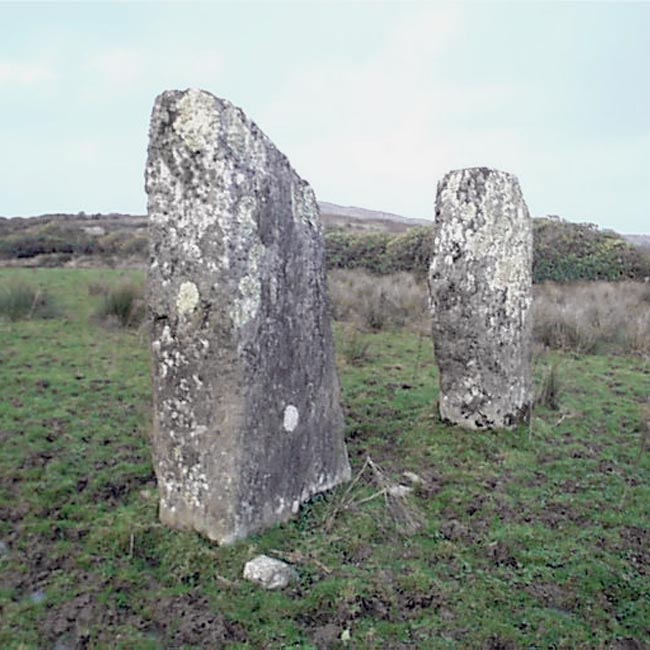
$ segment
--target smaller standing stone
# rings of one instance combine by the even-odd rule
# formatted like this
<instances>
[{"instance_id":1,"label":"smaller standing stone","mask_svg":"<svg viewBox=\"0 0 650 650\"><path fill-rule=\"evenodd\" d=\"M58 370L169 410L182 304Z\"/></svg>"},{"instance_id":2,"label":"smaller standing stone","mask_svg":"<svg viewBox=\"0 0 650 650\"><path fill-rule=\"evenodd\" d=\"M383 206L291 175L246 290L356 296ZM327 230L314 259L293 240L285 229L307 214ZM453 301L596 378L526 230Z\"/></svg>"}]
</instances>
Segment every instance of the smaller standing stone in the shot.
<instances>
[{"instance_id":1,"label":"smaller standing stone","mask_svg":"<svg viewBox=\"0 0 650 650\"><path fill-rule=\"evenodd\" d=\"M290 582L298 578L296 571L288 564L284 562L265 555L259 555L245 564L243 575L244 578L259 585L268 590L282 589L288 586Z\"/></svg>"},{"instance_id":2,"label":"smaller standing stone","mask_svg":"<svg viewBox=\"0 0 650 650\"><path fill-rule=\"evenodd\" d=\"M473 168L449 172L438 185L434 231L434 252L429 274L429 280L435 353L440 373L440 415L444 420L469 429L511 428L527 420L532 403L532 343L530 309L532 302L532 223L517 180L510 174L486 168Z\"/></svg>"}]
</instances>

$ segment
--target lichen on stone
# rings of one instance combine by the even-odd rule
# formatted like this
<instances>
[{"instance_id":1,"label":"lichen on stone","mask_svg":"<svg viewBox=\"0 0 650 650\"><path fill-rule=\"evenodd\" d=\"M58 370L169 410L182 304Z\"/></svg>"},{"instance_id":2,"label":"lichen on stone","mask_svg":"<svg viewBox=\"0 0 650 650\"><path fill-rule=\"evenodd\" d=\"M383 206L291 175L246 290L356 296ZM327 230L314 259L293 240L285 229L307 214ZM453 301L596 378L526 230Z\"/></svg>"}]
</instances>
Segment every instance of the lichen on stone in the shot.
<instances>
[{"instance_id":1,"label":"lichen on stone","mask_svg":"<svg viewBox=\"0 0 650 650\"><path fill-rule=\"evenodd\" d=\"M176 301L176 306L179 316L183 316L193 311L198 304L200 298L197 286L193 282L185 281L180 286Z\"/></svg>"},{"instance_id":2,"label":"lichen on stone","mask_svg":"<svg viewBox=\"0 0 650 650\"><path fill-rule=\"evenodd\" d=\"M291 185L291 195L294 218L298 218L311 227L316 229L320 229L320 214L317 201L314 193L311 187L307 183L298 182Z\"/></svg>"},{"instance_id":3,"label":"lichen on stone","mask_svg":"<svg viewBox=\"0 0 650 650\"><path fill-rule=\"evenodd\" d=\"M283 421L283 425L284 429L288 432L293 432L298 425L299 417L299 413L297 408L294 405L290 404L286 406L284 412Z\"/></svg>"},{"instance_id":4,"label":"lichen on stone","mask_svg":"<svg viewBox=\"0 0 650 650\"><path fill-rule=\"evenodd\" d=\"M434 249L429 275L430 298L435 348L441 383L440 412L444 419L471 429L511 427L522 421L531 407L531 339L529 310L532 298L532 224L516 178L506 173L484 168L451 171L439 184L434 225Z\"/></svg>"},{"instance_id":5,"label":"lichen on stone","mask_svg":"<svg viewBox=\"0 0 650 650\"><path fill-rule=\"evenodd\" d=\"M198 151L210 147L213 143L220 127L219 115L215 108L215 104L213 100L208 94L195 89L189 89L182 96L177 104L178 113L173 121L173 128L191 150Z\"/></svg>"},{"instance_id":6,"label":"lichen on stone","mask_svg":"<svg viewBox=\"0 0 650 650\"><path fill-rule=\"evenodd\" d=\"M148 298L151 315L154 393L154 459L161 492L159 516L164 523L179 528L192 528L223 544L286 520L310 496L351 478L343 436L343 421L325 288L324 251L317 204L311 187L297 176L286 158L240 109L203 91L167 91L159 96L153 109L146 174L152 262L148 270Z\"/></svg>"},{"instance_id":7,"label":"lichen on stone","mask_svg":"<svg viewBox=\"0 0 650 650\"><path fill-rule=\"evenodd\" d=\"M249 254L246 267L245 273L238 283L238 293L234 300L229 312L235 327L240 328L247 324L256 315L260 305L261 299L261 291L260 262L264 255L266 248L260 243L254 245Z\"/></svg>"}]
</instances>

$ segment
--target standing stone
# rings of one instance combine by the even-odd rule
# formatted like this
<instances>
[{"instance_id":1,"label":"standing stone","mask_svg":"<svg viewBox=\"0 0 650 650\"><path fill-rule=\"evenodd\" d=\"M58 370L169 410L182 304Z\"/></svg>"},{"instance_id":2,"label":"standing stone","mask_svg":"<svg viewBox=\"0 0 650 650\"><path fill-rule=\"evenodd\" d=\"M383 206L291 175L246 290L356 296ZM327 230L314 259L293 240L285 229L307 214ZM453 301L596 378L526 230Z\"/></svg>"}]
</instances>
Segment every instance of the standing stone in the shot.
<instances>
[{"instance_id":1,"label":"standing stone","mask_svg":"<svg viewBox=\"0 0 650 650\"><path fill-rule=\"evenodd\" d=\"M154 398L154 463L160 490L160 519L172 527L196 530L221 543L230 543L289 518L305 500L350 478L327 298L323 238L314 192L293 170L285 157L239 108L205 91L166 91L156 99L152 115L146 174L151 250L147 289L152 331Z\"/></svg>"},{"instance_id":2,"label":"standing stone","mask_svg":"<svg viewBox=\"0 0 650 650\"><path fill-rule=\"evenodd\" d=\"M469 429L512 428L527 419L532 403L532 385L531 364L532 350L530 309L532 301L532 223L517 180L510 174L486 168L473 168L449 172L438 185L434 231L434 251L429 278L435 352L440 374L440 415L444 420Z\"/></svg>"}]
</instances>

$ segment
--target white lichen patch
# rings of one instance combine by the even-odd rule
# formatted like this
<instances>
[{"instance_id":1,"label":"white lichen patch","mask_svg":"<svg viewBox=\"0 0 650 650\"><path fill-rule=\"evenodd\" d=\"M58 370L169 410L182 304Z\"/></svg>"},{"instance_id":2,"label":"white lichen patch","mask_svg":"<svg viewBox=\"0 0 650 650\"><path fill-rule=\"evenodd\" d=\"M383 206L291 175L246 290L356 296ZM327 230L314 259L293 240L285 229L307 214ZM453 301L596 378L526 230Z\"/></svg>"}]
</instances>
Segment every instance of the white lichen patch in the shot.
<instances>
[{"instance_id":1,"label":"white lichen patch","mask_svg":"<svg viewBox=\"0 0 650 650\"><path fill-rule=\"evenodd\" d=\"M266 154L263 138L260 133L258 138L253 132L251 123L247 121L242 112L234 106L229 105L224 112L223 119L225 135L226 141L234 154L245 160L257 169L262 169L267 165Z\"/></svg>"},{"instance_id":2,"label":"white lichen patch","mask_svg":"<svg viewBox=\"0 0 650 650\"><path fill-rule=\"evenodd\" d=\"M320 223L319 210L314 192L310 186L305 183L299 182L292 184L291 191L292 207L294 219L298 219L317 230L320 228Z\"/></svg>"},{"instance_id":3,"label":"white lichen patch","mask_svg":"<svg viewBox=\"0 0 650 650\"><path fill-rule=\"evenodd\" d=\"M296 428L298 424L299 418L299 411L294 405L288 404L284 410L283 423L283 428L288 432L293 432Z\"/></svg>"},{"instance_id":4,"label":"white lichen patch","mask_svg":"<svg viewBox=\"0 0 650 650\"><path fill-rule=\"evenodd\" d=\"M219 116L214 99L208 94L196 89L189 89L177 103L178 113L174 122L173 128L191 150L196 151L209 148L214 142L220 127Z\"/></svg>"},{"instance_id":5,"label":"white lichen patch","mask_svg":"<svg viewBox=\"0 0 650 650\"><path fill-rule=\"evenodd\" d=\"M256 223L253 215L256 208L256 202L254 198L250 196L244 196L239 202L236 209L237 222L238 230L239 230L238 234L241 239L245 239L251 236L254 232L256 228Z\"/></svg>"},{"instance_id":6,"label":"white lichen patch","mask_svg":"<svg viewBox=\"0 0 650 650\"><path fill-rule=\"evenodd\" d=\"M264 246L258 243L254 246L250 252L247 267L247 272L241 279L238 286L238 297L234 302L229 312L235 327L239 328L247 324L257 314L261 301L261 282L259 270L259 264L266 250Z\"/></svg>"},{"instance_id":7,"label":"white lichen patch","mask_svg":"<svg viewBox=\"0 0 650 650\"><path fill-rule=\"evenodd\" d=\"M198 304L200 296L199 295L198 289L193 282L186 281L181 284L179 290L176 301L176 305L177 311L180 317L193 311Z\"/></svg>"},{"instance_id":8,"label":"white lichen patch","mask_svg":"<svg viewBox=\"0 0 650 650\"><path fill-rule=\"evenodd\" d=\"M245 154L249 147L250 137L250 131L245 121L238 110L233 107L226 112L225 118L226 124L225 134L228 145L234 150L241 154Z\"/></svg>"}]
</instances>

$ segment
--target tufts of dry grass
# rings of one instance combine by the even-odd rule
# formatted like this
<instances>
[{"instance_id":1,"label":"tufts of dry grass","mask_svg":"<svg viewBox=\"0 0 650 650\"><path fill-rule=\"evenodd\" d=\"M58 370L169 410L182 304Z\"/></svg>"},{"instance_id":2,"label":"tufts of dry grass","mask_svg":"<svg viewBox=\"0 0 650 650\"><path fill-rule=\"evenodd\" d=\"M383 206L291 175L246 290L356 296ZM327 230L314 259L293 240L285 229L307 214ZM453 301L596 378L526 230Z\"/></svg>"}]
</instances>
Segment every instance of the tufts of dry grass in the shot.
<instances>
[{"instance_id":1,"label":"tufts of dry grass","mask_svg":"<svg viewBox=\"0 0 650 650\"><path fill-rule=\"evenodd\" d=\"M96 315L100 320L109 324L116 324L123 328L132 327L138 327L143 321L145 314L145 306L142 285L131 282L125 282L117 286L104 290L101 285L89 286L89 293L97 292L101 297L101 302Z\"/></svg>"},{"instance_id":2,"label":"tufts of dry grass","mask_svg":"<svg viewBox=\"0 0 650 650\"><path fill-rule=\"evenodd\" d=\"M638 282L591 282L587 283L564 284L546 283L534 287L533 320L533 333L536 342L546 348L564 350L571 350L582 353L625 353L650 354L650 285Z\"/></svg>"},{"instance_id":3,"label":"tufts of dry grass","mask_svg":"<svg viewBox=\"0 0 650 650\"><path fill-rule=\"evenodd\" d=\"M48 292L25 283L18 283L14 282L0 288L0 318L5 318L10 321L38 318L47 319L56 317L59 312L51 296Z\"/></svg>"},{"instance_id":4,"label":"tufts of dry grass","mask_svg":"<svg viewBox=\"0 0 650 650\"><path fill-rule=\"evenodd\" d=\"M407 326L415 328L422 326L429 330L428 298L425 284L416 280L413 274L405 272L382 276L373 275L361 270L333 270L328 275L330 296L333 319L355 324L359 329L366 331L378 331L388 329L395 329Z\"/></svg>"},{"instance_id":5,"label":"tufts of dry grass","mask_svg":"<svg viewBox=\"0 0 650 650\"><path fill-rule=\"evenodd\" d=\"M560 397L562 389L557 363L554 362L546 369L535 398L535 406L542 406L557 411L560 407Z\"/></svg>"},{"instance_id":6,"label":"tufts of dry grass","mask_svg":"<svg viewBox=\"0 0 650 650\"><path fill-rule=\"evenodd\" d=\"M536 344L544 349L553 349L591 354L650 354L650 283L626 281L618 282L546 283L534 286L533 321L533 335ZM425 336L430 334L430 320L427 289L424 282L419 282L413 274L403 272L378 277L358 268L357 270L335 270L329 273L329 289L333 318L361 331L391 330L406 327Z\"/></svg>"}]
</instances>

